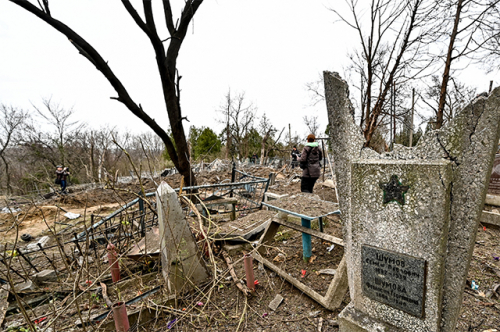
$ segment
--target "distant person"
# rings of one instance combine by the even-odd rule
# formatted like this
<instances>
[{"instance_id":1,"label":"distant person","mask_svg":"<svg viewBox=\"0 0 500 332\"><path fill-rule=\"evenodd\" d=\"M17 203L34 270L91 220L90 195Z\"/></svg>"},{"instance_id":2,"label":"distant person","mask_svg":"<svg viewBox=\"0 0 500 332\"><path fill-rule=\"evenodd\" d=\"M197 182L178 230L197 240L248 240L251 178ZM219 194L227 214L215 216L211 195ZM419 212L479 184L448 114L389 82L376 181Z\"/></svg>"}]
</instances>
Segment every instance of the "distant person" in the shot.
<instances>
[{"instance_id":1,"label":"distant person","mask_svg":"<svg viewBox=\"0 0 500 332\"><path fill-rule=\"evenodd\" d=\"M251 162L254 164L255 164L258 158L257 154L255 153L254 153L251 158Z\"/></svg>"},{"instance_id":2,"label":"distant person","mask_svg":"<svg viewBox=\"0 0 500 332\"><path fill-rule=\"evenodd\" d=\"M298 151L296 146L293 146L291 153L292 162L291 163L292 169L298 166L298 157L300 157L300 152Z\"/></svg>"},{"instance_id":3,"label":"distant person","mask_svg":"<svg viewBox=\"0 0 500 332\"><path fill-rule=\"evenodd\" d=\"M319 145L315 140L315 135L311 134L307 136L307 142L302 152L299 160L301 169L303 169L302 177L301 182L301 192L312 193L315 183L320 176L321 168L320 161L323 157L321 149L320 150Z\"/></svg>"},{"instance_id":4,"label":"distant person","mask_svg":"<svg viewBox=\"0 0 500 332\"><path fill-rule=\"evenodd\" d=\"M60 184L61 188L61 193L66 194L67 179L70 173L69 174L69 169L60 165L58 165L55 172L56 174L56 178L55 182L56 184Z\"/></svg>"}]
</instances>

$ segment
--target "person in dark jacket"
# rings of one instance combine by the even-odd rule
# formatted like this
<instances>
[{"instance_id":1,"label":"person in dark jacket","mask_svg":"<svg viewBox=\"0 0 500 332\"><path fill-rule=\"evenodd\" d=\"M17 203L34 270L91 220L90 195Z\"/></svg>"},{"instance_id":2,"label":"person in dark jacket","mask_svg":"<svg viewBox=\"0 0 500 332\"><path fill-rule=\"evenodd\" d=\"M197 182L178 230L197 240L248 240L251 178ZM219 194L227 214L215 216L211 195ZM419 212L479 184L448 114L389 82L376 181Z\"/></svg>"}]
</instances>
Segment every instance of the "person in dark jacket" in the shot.
<instances>
[{"instance_id":1,"label":"person in dark jacket","mask_svg":"<svg viewBox=\"0 0 500 332\"><path fill-rule=\"evenodd\" d=\"M58 165L55 172L56 174L56 178L55 182L56 184L60 184L62 193L66 193L67 179L68 175L70 174L67 167L65 167Z\"/></svg>"},{"instance_id":2,"label":"person in dark jacket","mask_svg":"<svg viewBox=\"0 0 500 332\"><path fill-rule=\"evenodd\" d=\"M298 157L300 157L300 154L296 147L297 146L293 146L293 150L291 152L291 157L292 159L291 163L292 169L298 166Z\"/></svg>"},{"instance_id":3,"label":"person in dark jacket","mask_svg":"<svg viewBox=\"0 0 500 332\"><path fill-rule=\"evenodd\" d=\"M303 170L301 184L301 192L312 193L315 183L320 175L321 169L320 160L324 157L318 143L315 140L315 135L311 134L307 136L307 143L302 151L301 156L299 160L300 166Z\"/></svg>"}]
</instances>

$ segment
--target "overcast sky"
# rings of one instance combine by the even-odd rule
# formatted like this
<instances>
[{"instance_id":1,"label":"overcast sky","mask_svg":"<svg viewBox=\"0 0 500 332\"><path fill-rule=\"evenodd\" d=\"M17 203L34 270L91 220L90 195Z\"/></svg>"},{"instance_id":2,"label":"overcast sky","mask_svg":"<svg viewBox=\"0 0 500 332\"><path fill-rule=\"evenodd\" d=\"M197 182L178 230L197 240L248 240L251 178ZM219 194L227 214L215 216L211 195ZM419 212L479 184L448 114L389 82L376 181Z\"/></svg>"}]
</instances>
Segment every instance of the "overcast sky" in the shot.
<instances>
[{"instance_id":1,"label":"overcast sky","mask_svg":"<svg viewBox=\"0 0 500 332\"><path fill-rule=\"evenodd\" d=\"M335 21L335 15L327 8L341 1L313 0L207 0L200 6L180 52L178 66L181 76L181 102L183 113L191 121L186 125L209 126L219 132L223 127L216 121L221 116L216 112L228 90L246 93L246 98L257 106L261 116L265 111L274 125L280 129L291 123L292 130L302 136L308 132L302 120L304 115L318 115L323 131L327 121L325 103L312 106L305 84L318 79L323 69L342 72L348 63L347 52L358 46L358 36L346 26ZM109 98L117 95L104 78L62 35L34 16L6 0L0 0L0 103L28 109L48 97L68 108L73 107L77 118L97 127L107 123L134 132L148 131L147 127L134 117L124 106ZM143 32L134 23L119 0L50 0L52 16L67 24L96 48L121 80L135 101L143 106L144 110L166 128L168 123L152 48ZM463 74L463 80L485 92L491 79L500 84L498 71L486 75L480 70L471 68ZM158 5L157 20L161 38L168 38L161 14L161 1L153 0L154 6ZM140 1L132 2L141 13Z\"/></svg>"}]
</instances>

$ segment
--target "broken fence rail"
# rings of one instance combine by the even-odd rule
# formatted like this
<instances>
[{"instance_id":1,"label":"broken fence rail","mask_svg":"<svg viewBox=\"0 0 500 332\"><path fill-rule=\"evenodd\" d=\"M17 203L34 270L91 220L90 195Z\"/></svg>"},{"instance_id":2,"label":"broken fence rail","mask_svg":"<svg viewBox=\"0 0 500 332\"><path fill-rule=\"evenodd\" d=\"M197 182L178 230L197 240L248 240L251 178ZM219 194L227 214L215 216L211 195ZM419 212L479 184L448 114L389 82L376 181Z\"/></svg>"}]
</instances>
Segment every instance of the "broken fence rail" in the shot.
<instances>
[{"instance_id":1,"label":"broken fence rail","mask_svg":"<svg viewBox=\"0 0 500 332\"><path fill-rule=\"evenodd\" d=\"M252 208L260 208L262 204L264 195L269 186L269 179L257 177L235 170L242 175L241 179L247 177L257 179L252 181L223 183L209 185L191 186L182 188L183 191L189 191L202 189L223 188L227 188L228 190L223 196L233 192L237 189L243 189L248 192L253 190L247 190L254 187L248 187L257 184L266 184L263 189L261 202L257 202L246 197L244 199L256 206ZM124 205L88 228L84 231L80 232L77 236L78 242L85 238L86 234L88 234L93 230L107 222L129 208L141 202L144 199L139 197ZM156 195L156 191L145 194L145 197L152 197ZM179 193L180 188L175 189L175 191ZM254 193L257 189L253 189ZM72 239L73 242L76 239Z\"/></svg>"}]
</instances>

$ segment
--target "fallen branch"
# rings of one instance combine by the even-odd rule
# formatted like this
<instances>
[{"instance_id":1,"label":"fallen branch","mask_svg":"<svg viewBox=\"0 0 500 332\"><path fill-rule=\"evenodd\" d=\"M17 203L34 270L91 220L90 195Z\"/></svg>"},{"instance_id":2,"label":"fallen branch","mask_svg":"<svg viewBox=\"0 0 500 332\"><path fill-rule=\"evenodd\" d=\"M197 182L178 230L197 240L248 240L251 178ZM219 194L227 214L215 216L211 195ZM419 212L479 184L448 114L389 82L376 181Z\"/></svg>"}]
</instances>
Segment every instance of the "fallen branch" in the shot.
<instances>
[{"instance_id":1,"label":"fallen branch","mask_svg":"<svg viewBox=\"0 0 500 332\"><path fill-rule=\"evenodd\" d=\"M222 251L222 254L225 260L232 278L238 288L245 296L249 296L250 292L250 291L246 286L241 283L234 270L231 259L227 253L228 252Z\"/></svg>"},{"instance_id":2,"label":"fallen branch","mask_svg":"<svg viewBox=\"0 0 500 332\"><path fill-rule=\"evenodd\" d=\"M107 292L107 287L105 283L101 282L100 281L100 285L102 289L102 295L106 303L109 308L112 308L113 304L109 298Z\"/></svg>"}]
</instances>

